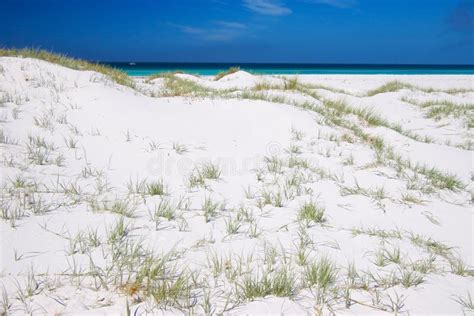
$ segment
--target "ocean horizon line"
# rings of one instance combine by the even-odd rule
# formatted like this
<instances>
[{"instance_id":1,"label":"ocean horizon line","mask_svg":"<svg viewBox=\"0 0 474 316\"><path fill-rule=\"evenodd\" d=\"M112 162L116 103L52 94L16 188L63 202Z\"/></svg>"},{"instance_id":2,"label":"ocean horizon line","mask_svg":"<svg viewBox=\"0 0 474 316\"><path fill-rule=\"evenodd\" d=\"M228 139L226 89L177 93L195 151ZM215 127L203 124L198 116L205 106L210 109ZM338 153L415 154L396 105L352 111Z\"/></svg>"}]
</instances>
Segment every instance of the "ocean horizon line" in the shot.
<instances>
[{"instance_id":1,"label":"ocean horizon line","mask_svg":"<svg viewBox=\"0 0 474 316\"><path fill-rule=\"evenodd\" d=\"M172 72L176 72L180 71L193 74L208 76L212 76L227 70L232 67L238 67L242 70L257 74L265 75L332 74L375 74L422 75L420 74L470 75L474 75L474 65L464 65L458 64L454 65L410 64L322 64L300 63L224 63L214 62L210 63L172 62L101 62L101 63L121 70L132 76L148 76L157 73Z\"/></svg>"},{"instance_id":2,"label":"ocean horizon line","mask_svg":"<svg viewBox=\"0 0 474 316\"><path fill-rule=\"evenodd\" d=\"M385 67L465 67L474 68L474 64L428 64L406 63L311 63L289 62L182 62L176 61L172 62L166 61L136 61L132 60L128 61L102 61L90 61L102 64L152 64L175 65L236 65L234 66L243 65L278 65L283 66L287 65L292 66L296 65L301 66L325 66L332 67L345 66L376 67L380 66Z\"/></svg>"}]
</instances>

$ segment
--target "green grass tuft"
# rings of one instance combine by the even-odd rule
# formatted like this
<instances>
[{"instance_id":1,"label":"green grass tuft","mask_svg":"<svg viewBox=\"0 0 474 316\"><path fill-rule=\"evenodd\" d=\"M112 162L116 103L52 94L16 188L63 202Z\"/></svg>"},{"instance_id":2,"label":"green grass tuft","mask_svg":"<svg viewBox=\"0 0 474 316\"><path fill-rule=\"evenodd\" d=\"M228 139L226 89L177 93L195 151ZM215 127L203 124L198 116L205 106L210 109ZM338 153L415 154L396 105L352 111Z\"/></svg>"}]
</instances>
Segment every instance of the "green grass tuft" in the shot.
<instances>
[{"instance_id":1,"label":"green grass tuft","mask_svg":"<svg viewBox=\"0 0 474 316\"><path fill-rule=\"evenodd\" d=\"M301 221L305 221L307 226L311 226L311 224L322 223L326 221L324 214L324 208L323 208L319 206L315 202L311 200L303 204L300 208L298 212L298 220Z\"/></svg>"},{"instance_id":2,"label":"green grass tuft","mask_svg":"<svg viewBox=\"0 0 474 316\"><path fill-rule=\"evenodd\" d=\"M218 215L218 210L223 207L217 202L215 202L210 198L212 197L206 197L202 204L201 208L203 212L203 214L205 218L206 223L211 221L213 219Z\"/></svg>"},{"instance_id":3,"label":"green grass tuft","mask_svg":"<svg viewBox=\"0 0 474 316\"><path fill-rule=\"evenodd\" d=\"M185 72L177 70L179 71L167 72L162 72L156 73L149 75L145 81L146 83L150 83L155 79L162 78L166 78L170 76L172 76L176 74L182 74Z\"/></svg>"},{"instance_id":4,"label":"green grass tuft","mask_svg":"<svg viewBox=\"0 0 474 316\"><path fill-rule=\"evenodd\" d=\"M398 91L402 89L412 89L413 87L412 85L395 80L396 81L391 81L375 89L371 90L367 92L367 96L373 96L381 93L385 93Z\"/></svg>"},{"instance_id":5,"label":"green grass tuft","mask_svg":"<svg viewBox=\"0 0 474 316\"><path fill-rule=\"evenodd\" d=\"M202 86L191 80L185 79L180 78L174 75L166 75L164 78L164 90L162 94L163 97L186 96L204 96L208 94L214 90Z\"/></svg>"},{"instance_id":6,"label":"green grass tuft","mask_svg":"<svg viewBox=\"0 0 474 316\"><path fill-rule=\"evenodd\" d=\"M119 84L133 88L135 87L133 80L124 72L120 70L104 65L90 62L65 56L65 55L53 53L43 50L29 48L17 49L0 49L0 57L14 57L33 58L42 60L76 70L85 70L98 72L105 75L115 82Z\"/></svg>"},{"instance_id":7,"label":"green grass tuft","mask_svg":"<svg viewBox=\"0 0 474 316\"><path fill-rule=\"evenodd\" d=\"M337 277L338 273L334 263L330 261L327 257L323 257L318 260L309 264L305 270L305 275L306 285L310 287L316 286L320 289L325 290L336 282Z\"/></svg>"},{"instance_id":8,"label":"green grass tuft","mask_svg":"<svg viewBox=\"0 0 474 316\"><path fill-rule=\"evenodd\" d=\"M147 183L146 186L146 190L147 194L154 196L155 195L166 195L167 193L167 187L163 180L162 179L156 182Z\"/></svg>"},{"instance_id":9,"label":"green grass tuft","mask_svg":"<svg viewBox=\"0 0 474 316\"><path fill-rule=\"evenodd\" d=\"M249 301L253 301L257 298L265 297L271 295L279 297L292 297L296 294L297 288L295 282L295 277L291 271L288 268L284 267L270 274L268 271L264 271L262 275L246 275L241 282L237 284L238 291L241 298Z\"/></svg>"},{"instance_id":10,"label":"green grass tuft","mask_svg":"<svg viewBox=\"0 0 474 316\"><path fill-rule=\"evenodd\" d=\"M240 71L240 67L231 67L227 70L219 73L215 76L214 80L217 81L226 76L230 74L236 73L236 72Z\"/></svg>"},{"instance_id":11,"label":"green grass tuft","mask_svg":"<svg viewBox=\"0 0 474 316\"><path fill-rule=\"evenodd\" d=\"M459 304L460 304L463 310L473 312L474 310L474 301L472 297L470 292L468 292L466 297L456 296L456 298L454 300Z\"/></svg>"},{"instance_id":12,"label":"green grass tuft","mask_svg":"<svg viewBox=\"0 0 474 316\"><path fill-rule=\"evenodd\" d=\"M299 86L299 82L298 77L295 76L288 79L285 79L284 86L283 85L283 90L298 90Z\"/></svg>"}]
</instances>

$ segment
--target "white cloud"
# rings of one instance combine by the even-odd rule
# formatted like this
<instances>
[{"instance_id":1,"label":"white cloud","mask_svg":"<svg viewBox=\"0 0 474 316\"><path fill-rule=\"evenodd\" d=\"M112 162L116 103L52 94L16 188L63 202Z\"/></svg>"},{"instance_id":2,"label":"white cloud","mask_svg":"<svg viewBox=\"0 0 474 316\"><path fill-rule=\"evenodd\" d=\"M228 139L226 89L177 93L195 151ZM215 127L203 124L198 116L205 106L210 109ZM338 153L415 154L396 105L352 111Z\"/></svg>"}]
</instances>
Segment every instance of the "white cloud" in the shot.
<instances>
[{"instance_id":1,"label":"white cloud","mask_svg":"<svg viewBox=\"0 0 474 316\"><path fill-rule=\"evenodd\" d=\"M278 16L291 14L292 10L277 0L243 0L244 6L253 11L260 14L267 15Z\"/></svg>"},{"instance_id":2,"label":"white cloud","mask_svg":"<svg viewBox=\"0 0 474 316\"><path fill-rule=\"evenodd\" d=\"M215 23L223 27L237 29L243 29L247 27L244 24L236 22L223 21L219 20L220 21L215 21Z\"/></svg>"},{"instance_id":3,"label":"white cloud","mask_svg":"<svg viewBox=\"0 0 474 316\"><path fill-rule=\"evenodd\" d=\"M312 0L312 2L322 4L324 4L340 8L349 8L354 6L358 3L357 2L356 0Z\"/></svg>"},{"instance_id":4,"label":"white cloud","mask_svg":"<svg viewBox=\"0 0 474 316\"><path fill-rule=\"evenodd\" d=\"M181 32L185 33L204 40L215 41L228 41L240 36L246 29L246 25L237 22L227 21L223 21L214 21L213 25L204 27L197 27L193 26L170 23L168 24L181 30Z\"/></svg>"},{"instance_id":5,"label":"white cloud","mask_svg":"<svg viewBox=\"0 0 474 316\"><path fill-rule=\"evenodd\" d=\"M190 34L200 34L204 33L205 30L204 29L195 27L182 25L180 25L176 26L180 28L182 32Z\"/></svg>"}]
</instances>

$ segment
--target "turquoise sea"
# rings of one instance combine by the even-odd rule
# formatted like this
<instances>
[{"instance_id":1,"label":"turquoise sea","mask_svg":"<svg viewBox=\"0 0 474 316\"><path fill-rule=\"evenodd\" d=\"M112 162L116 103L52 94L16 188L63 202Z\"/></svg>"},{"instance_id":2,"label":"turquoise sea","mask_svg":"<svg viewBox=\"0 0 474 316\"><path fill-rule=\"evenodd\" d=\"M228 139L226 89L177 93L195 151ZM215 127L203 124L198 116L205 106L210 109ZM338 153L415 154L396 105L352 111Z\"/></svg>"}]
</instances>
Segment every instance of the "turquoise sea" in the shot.
<instances>
[{"instance_id":1,"label":"turquoise sea","mask_svg":"<svg viewBox=\"0 0 474 316\"><path fill-rule=\"evenodd\" d=\"M474 65L374 65L352 64L292 64L244 63L167 63L145 62L101 62L103 63L125 71L131 76L146 76L156 73L180 71L193 74L204 75L214 75L231 67L239 67L243 70L258 74L404 74L408 75L425 74L474 74Z\"/></svg>"}]
</instances>

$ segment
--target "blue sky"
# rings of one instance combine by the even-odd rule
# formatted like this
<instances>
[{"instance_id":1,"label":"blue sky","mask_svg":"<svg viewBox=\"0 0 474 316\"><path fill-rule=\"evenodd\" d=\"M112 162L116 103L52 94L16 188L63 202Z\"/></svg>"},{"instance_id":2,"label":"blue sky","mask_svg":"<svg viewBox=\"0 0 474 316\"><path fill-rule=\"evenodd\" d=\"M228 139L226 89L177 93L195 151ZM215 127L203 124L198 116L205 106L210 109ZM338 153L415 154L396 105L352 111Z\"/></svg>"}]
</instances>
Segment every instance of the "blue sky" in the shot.
<instances>
[{"instance_id":1,"label":"blue sky","mask_svg":"<svg viewBox=\"0 0 474 316\"><path fill-rule=\"evenodd\" d=\"M115 0L0 0L0 47L37 47L91 60L124 61L230 62L368 63L474 64L474 0L137 0L133 1Z\"/></svg>"}]
</instances>

